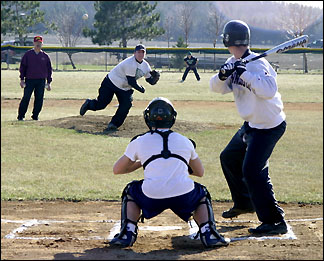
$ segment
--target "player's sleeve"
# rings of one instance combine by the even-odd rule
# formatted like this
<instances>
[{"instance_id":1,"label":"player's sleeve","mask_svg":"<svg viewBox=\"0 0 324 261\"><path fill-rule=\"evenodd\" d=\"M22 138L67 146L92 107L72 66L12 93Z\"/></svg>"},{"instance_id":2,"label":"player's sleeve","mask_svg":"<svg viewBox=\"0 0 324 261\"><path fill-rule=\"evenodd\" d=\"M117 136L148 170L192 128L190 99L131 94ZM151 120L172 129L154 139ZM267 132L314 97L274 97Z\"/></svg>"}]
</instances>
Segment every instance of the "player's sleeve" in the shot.
<instances>
[{"instance_id":1,"label":"player's sleeve","mask_svg":"<svg viewBox=\"0 0 324 261\"><path fill-rule=\"evenodd\" d=\"M228 77L225 81L221 81L218 76L218 74L215 74L215 75L211 77L210 82L210 91L219 93L224 94L232 92L232 82L231 77Z\"/></svg>"},{"instance_id":2,"label":"player's sleeve","mask_svg":"<svg viewBox=\"0 0 324 261\"><path fill-rule=\"evenodd\" d=\"M221 81L219 78L218 73L211 77L210 82L210 91L219 93L224 94L232 92L232 82L231 77L228 77L225 81ZM233 58L231 57L229 57L226 61L225 63L229 63L233 62Z\"/></svg>"},{"instance_id":3,"label":"player's sleeve","mask_svg":"<svg viewBox=\"0 0 324 261\"><path fill-rule=\"evenodd\" d=\"M133 60L127 59L129 60L124 60L124 63L122 64L123 68L123 70L126 76L128 76L135 77L136 75L136 69L137 69L136 65Z\"/></svg>"},{"instance_id":4,"label":"player's sleeve","mask_svg":"<svg viewBox=\"0 0 324 261\"><path fill-rule=\"evenodd\" d=\"M145 61L145 63L147 66L146 65L145 75L145 79L147 79L151 77L151 74L150 73L152 70L148 62Z\"/></svg>"},{"instance_id":5,"label":"player's sleeve","mask_svg":"<svg viewBox=\"0 0 324 261\"><path fill-rule=\"evenodd\" d=\"M135 161L138 160L137 147L137 143L136 139L132 141L131 141L126 148L124 155L130 159L131 161Z\"/></svg>"},{"instance_id":6,"label":"player's sleeve","mask_svg":"<svg viewBox=\"0 0 324 261\"><path fill-rule=\"evenodd\" d=\"M276 73L271 66L267 61L263 61L262 59L246 65L249 66L248 70L241 75L241 79L245 81L257 96L264 99L269 99L273 98L276 94L278 89L276 79Z\"/></svg>"},{"instance_id":7,"label":"player's sleeve","mask_svg":"<svg viewBox=\"0 0 324 261\"><path fill-rule=\"evenodd\" d=\"M190 150L190 160L194 160L199 157L198 156L198 155L195 149L193 142L188 139L188 146Z\"/></svg>"}]
</instances>

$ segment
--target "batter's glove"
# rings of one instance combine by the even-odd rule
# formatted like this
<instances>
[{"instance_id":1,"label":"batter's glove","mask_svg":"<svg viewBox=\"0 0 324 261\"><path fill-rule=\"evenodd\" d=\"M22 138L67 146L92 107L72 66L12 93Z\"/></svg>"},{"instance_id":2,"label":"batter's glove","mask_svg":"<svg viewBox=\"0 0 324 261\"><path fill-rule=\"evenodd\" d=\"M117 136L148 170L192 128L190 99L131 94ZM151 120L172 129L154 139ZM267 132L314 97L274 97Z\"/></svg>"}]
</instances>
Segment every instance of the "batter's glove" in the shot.
<instances>
[{"instance_id":1,"label":"batter's glove","mask_svg":"<svg viewBox=\"0 0 324 261\"><path fill-rule=\"evenodd\" d=\"M219 72L218 76L220 80L225 81L235 70L235 68L233 63L225 63L227 64L222 65Z\"/></svg>"},{"instance_id":2,"label":"batter's glove","mask_svg":"<svg viewBox=\"0 0 324 261\"><path fill-rule=\"evenodd\" d=\"M160 77L160 73L158 71L154 70L153 70L150 72L151 76L150 84L152 85L156 84L159 80Z\"/></svg>"},{"instance_id":3,"label":"batter's glove","mask_svg":"<svg viewBox=\"0 0 324 261\"><path fill-rule=\"evenodd\" d=\"M242 60L238 60L240 61L236 61L234 64L235 69L238 76L239 78L246 70L246 63Z\"/></svg>"}]
</instances>

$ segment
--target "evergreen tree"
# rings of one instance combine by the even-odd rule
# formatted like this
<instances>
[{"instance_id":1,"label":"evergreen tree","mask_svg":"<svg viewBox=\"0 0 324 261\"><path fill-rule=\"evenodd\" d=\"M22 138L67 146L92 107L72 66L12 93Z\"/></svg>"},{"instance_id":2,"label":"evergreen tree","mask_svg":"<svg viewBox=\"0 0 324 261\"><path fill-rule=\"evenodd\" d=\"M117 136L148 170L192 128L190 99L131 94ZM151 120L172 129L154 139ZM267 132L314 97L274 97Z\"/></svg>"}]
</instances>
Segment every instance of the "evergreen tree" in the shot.
<instances>
[{"instance_id":1,"label":"evergreen tree","mask_svg":"<svg viewBox=\"0 0 324 261\"><path fill-rule=\"evenodd\" d=\"M180 52L178 54L177 52L174 56L173 55L171 59L172 67L174 68L178 68L180 72L181 70L184 66L184 53ZM183 41L185 40L181 37L179 37L176 45L173 46L173 48L186 48L189 46Z\"/></svg>"},{"instance_id":2,"label":"evergreen tree","mask_svg":"<svg viewBox=\"0 0 324 261\"><path fill-rule=\"evenodd\" d=\"M164 34L164 29L154 25L160 21L160 13L153 13L156 7L157 3L152 5L147 1L96 1L94 5L96 12L94 19L93 30L87 28L83 30L84 36L91 37L93 43L101 45L109 45L114 41L120 41L120 47L127 47L128 40L133 39L140 39L151 40L156 36Z\"/></svg>"},{"instance_id":3,"label":"evergreen tree","mask_svg":"<svg viewBox=\"0 0 324 261\"><path fill-rule=\"evenodd\" d=\"M39 9L40 4L39 1L1 1L1 35L13 35L19 38L21 46L23 45L29 33L33 32L33 26L37 25L40 23L45 23L44 18L44 12Z\"/></svg>"}]
</instances>

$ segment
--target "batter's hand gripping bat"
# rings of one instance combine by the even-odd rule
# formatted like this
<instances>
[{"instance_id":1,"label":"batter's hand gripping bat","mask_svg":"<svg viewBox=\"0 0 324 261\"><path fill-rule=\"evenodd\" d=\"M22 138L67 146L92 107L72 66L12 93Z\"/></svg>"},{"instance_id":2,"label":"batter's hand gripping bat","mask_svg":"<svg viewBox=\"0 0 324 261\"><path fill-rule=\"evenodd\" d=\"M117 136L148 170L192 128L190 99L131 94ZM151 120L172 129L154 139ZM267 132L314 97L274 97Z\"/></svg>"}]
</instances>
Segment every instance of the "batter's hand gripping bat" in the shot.
<instances>
[{"instance_id":1,"label":"batter's hand gripping bat","mask_svg":"<svg viewBox=\"0 0 324 261\"><path fill-rule=\"evenodd\" d=\"M308 41L308 35L304 35L293 39L292 39L274 47L273 48L268 50L260 55L255 57L248 60L244 60L242 61L246 64L253 61L257 60L263 57L265 57L271 54L278 53L282 53L299 46L301 46L307 43ZM222 68L221 71L224 75L225 73L225 69Z\"/></svg>"}]
</instances>

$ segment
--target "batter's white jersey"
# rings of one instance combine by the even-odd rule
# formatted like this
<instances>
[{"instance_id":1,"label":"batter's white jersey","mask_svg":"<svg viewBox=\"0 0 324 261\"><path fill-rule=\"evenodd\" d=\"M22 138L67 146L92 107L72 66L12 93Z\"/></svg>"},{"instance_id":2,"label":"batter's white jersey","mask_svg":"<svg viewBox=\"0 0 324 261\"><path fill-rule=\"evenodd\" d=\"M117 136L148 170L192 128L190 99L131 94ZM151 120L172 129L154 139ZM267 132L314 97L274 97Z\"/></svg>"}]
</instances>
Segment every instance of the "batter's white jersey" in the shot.
<instances>
[{"instance_id":1,"label":"batter's white jersey","mask_svg":"<svg viewBox=\"0 0 324 261\"><path fill-rule=\"evenodd\" d=\"M214 92L218 92L222 94L233 92L236 105L239 113L242 118L249 123L249 127L260 129L267 129L275 127L285 120L286 116L283 110L283 105L276 81L277 74L266 59L262 58L260 59L246 64L246 70L239 78L235 72L224 81L220 80L217 73L210 80L210 90ZM226 60L226 63L235 63L237 59L233 56ZM247 60L258 55L252 52L249 56L244 58Z\"/></svg>"},{"instance_id":2,"label":"batter's white jersey","mask_svg":"<svg viewBox=\"0 0 324 261\"><path fill-rule=\"evenodd\" d=\"M137 62L134 55L129 57L122 61L109 72L108 75L109 78L115 86L126 91L132 89L132 88L128 83L128 81L126 77L127 76L135 77L136 80L144 76L147 78L151 77L150 73L151 69L151 68L147 61L143 60L141 63Z\"/></svg>"},{"instance_id":3,"label":"batter's white jersey","mask_svg":"<svg viewBox=\"0 0 324 261\"><path fill-rule=\"evenodd\" d=\"M189 177L188 166L183 161L173 157L167 159L161 158L152 161L145 167L144 174L144 180L142 186L143 193L148 197L157 199L173 197L185 194L193 190L194 188L194 181ZM160 154L163 149L163 139L161 135L157 133L146 133L129 143L127 147L124 155L133 161L140 160L142 164L153 155ZM168 148L171 153L180 155L187 161L196 159L198 156L191 141L184 136L175 132L169 133L168 142ZM166 130L158 129L162 131Z\"/></svg>"}]
</instances>

